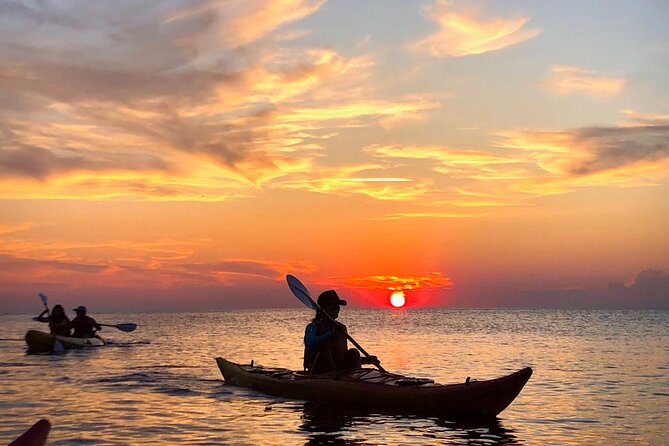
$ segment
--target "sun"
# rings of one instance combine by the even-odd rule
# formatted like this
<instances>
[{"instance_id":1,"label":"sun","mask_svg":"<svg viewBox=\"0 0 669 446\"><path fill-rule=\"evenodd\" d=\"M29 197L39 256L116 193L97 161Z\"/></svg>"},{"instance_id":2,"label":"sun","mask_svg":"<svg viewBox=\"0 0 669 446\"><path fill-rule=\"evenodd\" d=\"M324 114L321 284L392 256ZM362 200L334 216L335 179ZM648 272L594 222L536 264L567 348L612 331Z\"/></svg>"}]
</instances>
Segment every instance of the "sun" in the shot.
<instances>
[{"instance_id":1,"label":"sun","mask_svg":"<svg viewBox=\"0 0 669 446\"><path fill-rule=\"evenodd\" d=\"M390 297L390 302L392 306L397 308L402 307L405 305L405 299L404 292L402 291L397 291L392 293Z\"/></svg>"}]
</instances>

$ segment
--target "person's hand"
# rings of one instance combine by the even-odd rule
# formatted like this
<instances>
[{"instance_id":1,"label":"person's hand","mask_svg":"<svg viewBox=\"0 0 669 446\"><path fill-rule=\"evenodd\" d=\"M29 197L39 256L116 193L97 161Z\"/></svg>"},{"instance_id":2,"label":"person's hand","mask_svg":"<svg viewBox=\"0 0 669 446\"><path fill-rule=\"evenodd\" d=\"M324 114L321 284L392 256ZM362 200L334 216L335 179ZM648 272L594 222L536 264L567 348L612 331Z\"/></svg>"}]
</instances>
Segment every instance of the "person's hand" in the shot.
<instances>
[{"instance_id":1,"label":"person's hand","mask_svg":"<svg viewBox=\"0 0 669 446\"><path fill-rule=\"evenodd\" d=\"M367 364L380 365L380 363L379 359L375 356L368 356L370 357L365 357L361 358L363 364Z\"/></svg>"}]
</instances>

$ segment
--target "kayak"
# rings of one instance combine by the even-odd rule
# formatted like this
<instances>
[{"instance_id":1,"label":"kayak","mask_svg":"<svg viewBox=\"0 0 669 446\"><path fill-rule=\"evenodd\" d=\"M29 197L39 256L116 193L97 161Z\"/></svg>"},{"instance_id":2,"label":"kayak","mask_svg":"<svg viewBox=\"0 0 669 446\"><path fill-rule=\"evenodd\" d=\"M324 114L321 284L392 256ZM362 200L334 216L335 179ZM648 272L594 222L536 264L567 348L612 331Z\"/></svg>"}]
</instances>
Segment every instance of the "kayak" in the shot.
<instances>
[{"instance_id":1,"label":"kayak","mask_svg":"<svg viewBox=\"0 0 669 446\"><path fill-rule=\"evenodd\" d=\"M355 369L315 375L278 368L268 368L251 365L240 365L219 357L215 359L227 384L251 388L273 396L312 401L355 408L368 408L397 413L419 413L455 417L495 417L512 403L532 375L532 369L528 367L496 379L479 381L467 379L464 383L443 385L424 378L413 378L369 368Z\"/></svg>"},{"instance_id":2,"label":"kayak","mask_svg":"<svg viewBox=\"0 0 669 446\"><path fill-rule=\"evenodd\" d=\"M41 419L15 440L11 442L8 446L44 446L46 442L51 426L48 420L44 419Z\"/></svg>"},{"instance_id":3,"label":"kayak","mask_svg":"<svg viewBox=\"0 0 669 446\"><path fill-rule=\"evenodd\" d=\"M34 330L29 330L26 334L25 338L28 348L28 353L50 353L72 349L98 347L105 345L105 341L98 336L89 338L80 338L60 336Z\"/></svg>"}]
</instances>

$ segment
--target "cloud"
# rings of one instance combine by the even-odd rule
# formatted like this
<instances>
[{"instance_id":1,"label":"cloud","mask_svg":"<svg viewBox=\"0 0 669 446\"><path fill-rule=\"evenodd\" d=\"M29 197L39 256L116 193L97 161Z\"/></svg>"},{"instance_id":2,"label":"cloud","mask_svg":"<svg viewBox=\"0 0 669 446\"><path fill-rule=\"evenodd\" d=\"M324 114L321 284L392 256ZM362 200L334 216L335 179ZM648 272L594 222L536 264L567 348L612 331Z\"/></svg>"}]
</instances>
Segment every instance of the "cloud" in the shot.
<instances>
[{"instance_id":1,"label":"cloud","mask_svg":"<svg viewBox=\"0 0 669 446\"><path fill-rule=\"evenodd\" d=\"M530 17L483 19L477 11L470 9L458 10L455 2L448 0L438 0L434 6L425 8L425 13L428 18L438 23L440 28L436 33L410 44L409 48L414 51L425 51L436 57L460 57L481 54L502 49L536 37L541 31L537 28L527 28Z\"/></svg>"},{"instance_id":2,"label":"cloud","mask_svg":"<svg viewBox=\"0 0 669 446\"><path fill-rule=\"evenodd\" d=\"M485 151L469 150L441 146L393 145L372 145L365 148L365 151L376 157L421 160L428 160L437 164L434 168L435 171L442 173L456 174L459 172L464 173L468 173L471 168L478 169L488 166L499 164L510 164L518 162L520 160L501 154L497 154Z\"/></svg>"},{"instance_id":3,"label":"cloud","mask_svg":"<svg viewBox=\"0 0 669 446\"><path fill-rule=\"evenodd\" d=\"M627 285L613 281L605 288L590 287L586 288L575 288L559 290L539 290L523 294L518 297L518 302L535 307L554 308L585 308L608 309L669 309L669 273L659 270L650 269L640 272L631 284Z\"/></svg>"},{"instance_id":4,"label":"cloud","mask_svg":"<svg viewBox=\"0 0 669 446\"><path fill-rule=\"evenodd\" d=\"M484 217L492 214L489 212L467 212L469 213L450 211L425 211L421 212L413 212L393 213L373 219L376 220L400 220L424 218L431 219L454 219L465 218L467 219ZM456 206L463 205L461 204L456 204Z\"/></svg>"},{"instance_id":5,"label":"cloud","mask_svg":"<svg viewBox=\"0 0 669 446\"><path fill-rule=\"evenodd\" d=\"M506 150L478 150L432 145L369 145L364 150L376 158L388 162L403 160L415 167L431 170L430 181L434 184L430 190L432 197L423 200L423 204L428 204L438 209L424 209L387 215L385 219L412 218L460 218L489 215L491 210L483 212L464 212L455 208L464 206L489 208L516 204L514 194L508 193L504 196L499 192L501 184L527 178L531 163L526 156ZM477 191L469 189L473 184L483 189Z\"/></svg>"},{"instance_id":6,"label":"cloud","mask_svg":"<svg viewBox=\"0 0 669 446\"><path fill-rule=\"evenodd\" d=\"M213 38L229 47L235 47L249 44L262 38L286 25L300 20L319 10L326 0L230 0L226 2L196 2L175 12L167 19L167 23L204 14L211 14L220 17L222 22L227 25L214 34Z\"/></svg>"},{"instance_id":7,"label":"cloud","mask_svg":"<svg viewBox=\"0 0 669 446\"><path fill-rule=\"evenodd\" d=\"M405 177L411 179L417 176L430 186L422 196L420 207L386 215L384 219L415 218L447 218L478 217L489 215L495 207L517 205L539 196L561 194L580 188L597 186L620 187L660 184L669 170L669 122L663 115L647 115L629 111L624 114L633 121L614 126L590 127L556 130L510 130L498 132L491 142L492 148L475 149L433 145L367 145L364 151L376 159L391 172L399 170L401 166L411 167L412 175ZM481 211L465 212L457 207L479 207Z\"/></svg>"},{"instance_id":8,"label":"cloud","mask_svg":"<svg viewBox=\"0 0 669 446\"><path fill-rule=\"evenodd\" d=\"M23 232L32 229L34 224L29 222L27 223L18 224L10 225L4 225L0 224L0 237L5 235Z\"/></svg>"},{"instance_id":9,"label":"cloud","mask_svg":"<svg viewBox=\"0 0 669 446\"><path fill-rule=\"evenodd\" d=\"M152 256L146 260L117 258L107 261L89 262L77 261L73 258L45 259L24 255L4 254L0 252L0 283L7 284L26 290L34 289L36 282L51 287L64 287L73 290L78 290L102 286L123 290L142 289L147 293L151 293L205 286L232 287L252 281L282 281L287 271L309 271L311 266L297 262L280 262L249 259L224 259L214 262L183 262L183 259L171 259Z\"/></svg>"},{"instance_id":10,"label":"cloud","mask_svg":"<svg viewBox=\"0 0 669 446\"><path fill-rule=\"evenodd\" d=\"M557 96L562 96L574 93L581 93L589 96L598 97L610 97L618 95L624 88L626 84L626 79L622 78L614 78L602 76L595 71L566 66L556 66L551 68L551 76L541 84L545 88L551 93Z\"/></svg>"},{"instance_id":11,"label":"cloud","mask_svg":"<svg viewBox=\"0 0 669 446\"><path fill-rule=\"evenodd\" d=\"M283 280L287 271L310 271L310 266L296 262L281 262L263 261L247 259L226 259L217 262L199 263L178 263L173 265L174 270L181 270L213 277L220 281L227 281L228 276L248 276L259 277L274 280Z\"/></svg>"},{"instance_id":12,"label":"cloud","mask_svg":"<svg viewBox=\"0 0 669 446\"><path fill-rule=\"evenodd\" d=\"M402 177L382 176L386 170L383 166L376 164L361 164L357 165L320 168L317 173L304 172L290 176L288 180L275 182L270 187L281 189L296 189L325 194L346 195L363 195L380 200L414 200L427 194L431 189L430 182L426 180L416 180Z\"/></svg>"},{"instance_id":13,"label":"cloud","mask_svg":"<svg viewBox=\"0 0 669 446\"><path fill-rule=\"evenodd\" d=\"M43 180L57 172L61 174L70 172L85 171L131 170L162 171L168 170L168 164L162 158L145 154L133 154L107 153L99 151L68 149L62 149L57 152L48 150L41 147L27 146L8 148L0 152L0 176L23 176Z\"/></svg>"},{"instance_id":14,"label":"cloud","mask_svg":"<svg viewBox=\"0 0 669 446\"><path fill-rule=\"evenodd\" d=\"M62 271L68 271L80 273L101 273L108 269L104 266L70 261L54 260L33 259L10 256L0 254L0 264L5 273L22 273L20 274L43 272L47 270L55 272Z\"/></svg>"},{"instance_id":15,"label":"cloud","mask_svg":"<svg viewBox=\"0 0 669 446\"><path fill-rule=\"evenodd\" d=\"M620 111L625 115L625 117L634 122L633 126L634 125L660 125L669 124L669 115L665 114L661 115L657 114L648 114L640 113L630 109L625 109ZM622 124L625 125L630 125L628 124Z\"/></svg>"},{"instance_id":16,"label":"cloud","mask_svg":"<svg viewBox=\"0 0 669 446\"><path fill-rule=\"evenodd\" d=\"M636 126L593 127L570 130L548 132L536 131L515 131L499 133L499 147L519 149L530 154L544 171L552 176L564 178L589 178L599 183L614 183L627 180L657 178L665 173L669 156L669 125L634 125Z\"/></svg>"},{"instance_id":17,"label":"cloud","mask_svg":"<svg viewBox=\"0 0 669 446\"><path fill-rule=\"evenodd\" d=\"M320 8L324 1L237 0L228 2L203 1L147 4L129 11L112 2L79 8L75 5L4 5L0 24L0 146L0 190L6 198L68 198L101 199L115 197L140 199L213 201L256 194L260 186L307 169L313 170L324 148L323 143L340 129L384 125L423 118L440 104L420 96L377 99L368 80L375 62L366 54L346 57L331 49L298 46L291 41L309 30L290 28Z\"/></svg>"},{"instance_id":18,"label":"cloud","mask_svg":"<svg viewBox=\"0 0 669 446\"><path fill-rule=\"evenodd\" d=\"M379 275L360 277L332 277L331 279L351 288L376 289L395 291L423 290L446 289L453 286L452 280L440 272L432 272L424 275L410 276Z\"/></svg>"}]
</instances>

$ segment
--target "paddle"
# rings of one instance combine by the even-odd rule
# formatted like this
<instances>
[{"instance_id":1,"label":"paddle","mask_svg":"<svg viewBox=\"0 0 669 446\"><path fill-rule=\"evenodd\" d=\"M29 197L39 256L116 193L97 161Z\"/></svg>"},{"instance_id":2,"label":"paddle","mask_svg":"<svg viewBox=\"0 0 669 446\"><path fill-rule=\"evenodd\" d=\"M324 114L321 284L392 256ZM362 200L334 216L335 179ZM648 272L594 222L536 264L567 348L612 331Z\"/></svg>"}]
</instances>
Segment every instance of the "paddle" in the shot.
<instances>
[{"instance_id":1,"label":"paddle","mask_svg":"<svg viewBox=\"0 0 669 446\"><path fill-rule=\"evenodd\" d=\"M45 294L41 293L38 293L38 295L40 299L44 305L48 313L47 314L51 313L50 312L48 305L48 298Z\"/></svg>"},{"instance_id":2,"label":"paddle","mask_svg":"<svg viewBox=\"0 0 669 446\"><path fill-rule=\"evenodd\" d=\"M38 293L38 295L41 301L44 305L47 312L47 315L50 315L50 311L48 305L48 298L45 294L41 293ZM35 321L40 321L39 317L33 317L32 319Z\"/></svg>"},{"instance_id":3,"label":"paddle","mask_svg":"<svg viewBox=\"0 0 669 446\"><path fill-rule=\"evenodd\" d=\"M304 304L310 308L318 310L325 315L334 323L336 322L331 316L321 309L319 305L312 299L308 290L295 276L288 274L286 278L289 287L295 296ZM368 358L372 358L348 333L344 333L349 341L361 352ZM381 371L385 373L385 369L377 362L373 364Z\"/></svg>"},{"instance_id":4,"label":"paddle","mask_svg":"<svg viewBox=\"0 0 669 446\"><path fill-rule=\"evenodd\" d=\"M137 324L133 323L122 323L118 324L99 324L100 326L111 327L115 328L121 331L127 332L131 332L135 330L137 328Z\"/></svg>"}]
</instances>

